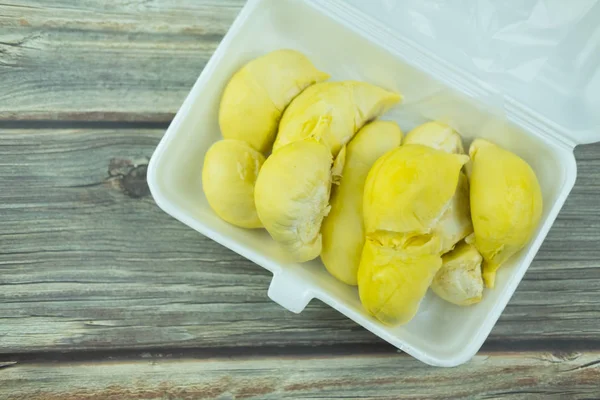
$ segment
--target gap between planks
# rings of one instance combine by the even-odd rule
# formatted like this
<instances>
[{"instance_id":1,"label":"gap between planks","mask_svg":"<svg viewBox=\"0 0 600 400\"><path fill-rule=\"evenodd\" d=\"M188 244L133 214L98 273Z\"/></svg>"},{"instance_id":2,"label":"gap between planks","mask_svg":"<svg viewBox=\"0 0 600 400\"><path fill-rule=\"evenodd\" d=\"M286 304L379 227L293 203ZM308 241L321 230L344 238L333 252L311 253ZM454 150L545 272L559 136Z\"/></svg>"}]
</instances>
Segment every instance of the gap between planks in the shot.
<instances>
[{"instance_id":1,"label":"gap between planks","mask_svg":"<svg viewBox=\"0 0 600 400\"><path fill-rule=\"evenodd\" d=\"M412 357L384 342L377 343L365 343L307 346L298 345L284 346L254 346L232 347L196 348L151 348L96 350L58 351L0 354L0 369L3 363L13 363L82 362L127 361L161 359L194 359L198 360L221 359L256 359L269 358L287 359L333 357L360 357L387 356ZM545 354L557 359L572 359L583 353L600 353L600 340L530 340L508 341L491 340L485 343L476 356L512 355L521 354L527 356Z\"/></svg>"}]
</instances>

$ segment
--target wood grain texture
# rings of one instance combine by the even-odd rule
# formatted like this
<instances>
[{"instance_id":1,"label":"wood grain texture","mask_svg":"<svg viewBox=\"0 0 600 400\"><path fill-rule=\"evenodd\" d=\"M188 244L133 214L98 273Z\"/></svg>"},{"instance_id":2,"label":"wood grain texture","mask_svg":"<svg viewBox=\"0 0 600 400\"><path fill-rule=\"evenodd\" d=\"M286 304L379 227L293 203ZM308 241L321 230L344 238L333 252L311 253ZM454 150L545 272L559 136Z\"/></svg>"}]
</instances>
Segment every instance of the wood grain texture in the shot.
<instances>
[{"instance_id":1,"label":"wood grain texture","mask_svg":"<svg viewBox=\"0 0 600 400\"><path fill-rule=\"evenodd\" d=\"M600 352L584 354L564 354L560 356L542 353L478 355L468 365L450 369L437 369L433 375L430 368L405 355L370 356L275 358L241 358L193 360L170 360L168 353L162 358L150 358L141 361L92 363L30 364L18 364L0 371L0 394L4 394L3 398L14 400L123 399L149 400L168 399L280 399L284 398L305 399L367 399L454 399L459 398L482 399L500 398L527 399L597 399L600 394Z\"/></svg>"},{"instance_id":2,"label":"wood grain texture","mask_svg":"<svg viewBox=\"0 0 600 400\"><path fill-rule=\"evenodd\" d=\"M159 1L137 0L113 0L109 2L89 0L59 0L50 2L43 0L7 1L0 3L0 120L63 120L170 121L246 0L163 0Z\"/></svg>"},{"instance_id":3,"label":"wood grain texture","mask_svg":"<svg viewBox=\"0 0 600 400\"><path fill-rule=\"evenodd\" d=\"M313 301L301 315L293 314L267 299L270 273L196 233L160 211L149 195L145 180L145 165L164 131L131 129L77 130L0 130L0 354L42 351L75 351L123 348L193 348L278 346L282 345L313 346L339 344L350 346L381 343L379 339L318 301ZM600 144L577 148L579 176L576 186L537 257L483 349L523 349L523 343L539 348L581 350L599 348L600 331L600 246Z\"/></svg>"}]
</instances>

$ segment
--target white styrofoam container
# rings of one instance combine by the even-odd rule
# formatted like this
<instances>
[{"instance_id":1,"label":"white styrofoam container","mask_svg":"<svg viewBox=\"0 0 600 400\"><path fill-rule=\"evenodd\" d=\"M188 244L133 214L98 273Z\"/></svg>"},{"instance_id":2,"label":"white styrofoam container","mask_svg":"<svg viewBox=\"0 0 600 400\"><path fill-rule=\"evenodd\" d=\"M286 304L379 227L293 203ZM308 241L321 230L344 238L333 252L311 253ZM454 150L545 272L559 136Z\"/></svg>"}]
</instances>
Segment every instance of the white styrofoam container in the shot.
<instances>
[{"instance_id":1,"label":"white styrofoam container","mask_svg":"<svg viewBox=\"0 0 600 400\"><path fill-rule=\"evenodd\" d=\"M576 180L573 146L600 139L600 104L600 50L600 30L597 26L600 9L596 0L568 3L569 16L556 1L504 2L500 5L483 0L457 6L435 0L249 0L195 84L152 157L148 172L148 183L158 206L178 220L274 273L267 296L292 312L300 313L311 299L317 298L385 340L422 361L435 366L456 366L469 360L485 341L542 243ZM356 288L344 285L328 274L319 260L301 264L284 263L281 251L264 230L244 230L225 223L211 210L202 192L201 175L204 154L211 144L221 138L218 123L218 107L223 88L236 70L253 58L279 48L294 48L308 55L317 67L332 74L332 80L359 79L402 93L406 101L383 118L396 120L405 131L430 119L443 120L461 132L467 144L475 137L487 138L527 159L536 172L542 188L545 208L535 239L499 271L495 289L485 291L483 302L471 307L457 307L428 293L413 321L403 326L387 327L368 315L361 306Z\"/></svg>"}]
</instances>

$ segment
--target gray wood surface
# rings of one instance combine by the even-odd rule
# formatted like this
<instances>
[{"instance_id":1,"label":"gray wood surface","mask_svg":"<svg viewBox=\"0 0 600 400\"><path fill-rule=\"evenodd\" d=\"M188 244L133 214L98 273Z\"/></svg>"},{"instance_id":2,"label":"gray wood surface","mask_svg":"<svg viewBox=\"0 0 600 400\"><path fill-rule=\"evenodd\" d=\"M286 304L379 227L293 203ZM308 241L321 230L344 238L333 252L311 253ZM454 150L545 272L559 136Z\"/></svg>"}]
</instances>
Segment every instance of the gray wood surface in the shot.
<instances>
[{"instance_id":1,"label":"gray wood surface","mask_svg":"<svg viewBox=\"0 0 600 400\"><path fill-rule=\"evenodd\" d=\"M169 121L177 110L204 66L246 0L164 0L158 1L136 0L113 0L109 2L93 0L7 0L0 3L0 120L84 120L139 121Z\"/></svg>"},{"instance_id":2,"label":"gray wood surface","mask_svg":"<svg viewBox=\"0 0 600 400\"><path fill-rule=\"evenodd\" d=\"M450 398L600 398L600 144L577 147L578 181L545 243L482 350L472 363L450 370L430 368L399 352L316 300L299 315L292 314L266 298L270 273L207 239L164 214L151 199L145 179L147 161L176 111L245 0L7 0L0 2L0 399L85 399L306 398Z\"/></svg>"},{"instance_id":3,"label":"gray wood surface","mask_svg":"<svg viewBox=\"0 0 600 400\"><path fill-rule=\"evenodd\" d=\"M432 373L432 369L405 355L389 356L349 356L337 357L323 356L290 358L272 357L233 357L226 359L170 359L170 354L146 355L145 359L137 361L50 364L36 363L12 366L0 372L0 385L13 400L64 400L77 399L96 400L129 398L139 400L178 399L280 399L284 398L303 399L453 399L460 398L483 399L503 398L518 399L597 399L600 376L600 352L583 354L574 353L559 355L534 353L483 355L476 356L472 362L460 368L439 369Z\"/></svg>"}]
</instances>

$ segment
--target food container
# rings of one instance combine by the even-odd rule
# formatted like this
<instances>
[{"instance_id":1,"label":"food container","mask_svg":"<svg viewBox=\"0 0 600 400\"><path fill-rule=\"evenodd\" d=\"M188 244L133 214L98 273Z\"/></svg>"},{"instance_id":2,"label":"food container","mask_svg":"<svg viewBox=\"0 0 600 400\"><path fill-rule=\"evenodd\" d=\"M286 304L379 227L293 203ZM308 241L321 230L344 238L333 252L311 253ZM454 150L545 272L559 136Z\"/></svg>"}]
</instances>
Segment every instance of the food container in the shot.
<instances>
[{"instance_id":1,"label":"food container","mask_svg":"<svg viewBox=\"0 0 600 400\"><path fill-rule=\"evenodd\" d=\"M454 366L466 362L479 350L527 270L576 180L574 146L600 140L600 4L596 1L563 2L559 1L453 2L433 0L249 0L195 84L152 157L148 172L148 184L159 207L185 224L274 273L267 296L292 312L300 313L311 299L317 298L391 344L426 363L438 366ZM389 327L382 324L363 311L356 289L335 280L317 260L302 264L286 263L279 247L264 230L244 230L225 223L211 210L202 192L201 175L204 154L211 144L221 138L218 123L218 110L221 93L233 73L252 58L280 48L293 48L306 54L318 68L331 74L333 80L352 79L363 80L404 94L404 102L383 117L397 121L404 131L433 118L449 124L461 133L467 146L474 137L487 138L526 159L537 173L543 194L544 212L536 234L527 246L498 271L495 289L485 290L482 302L470 307L457 307L428 292L415 318L404 326Z\"/></svg>"}]
</instances>

